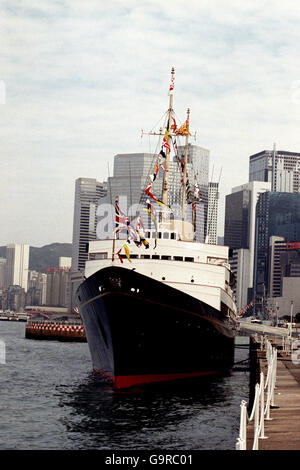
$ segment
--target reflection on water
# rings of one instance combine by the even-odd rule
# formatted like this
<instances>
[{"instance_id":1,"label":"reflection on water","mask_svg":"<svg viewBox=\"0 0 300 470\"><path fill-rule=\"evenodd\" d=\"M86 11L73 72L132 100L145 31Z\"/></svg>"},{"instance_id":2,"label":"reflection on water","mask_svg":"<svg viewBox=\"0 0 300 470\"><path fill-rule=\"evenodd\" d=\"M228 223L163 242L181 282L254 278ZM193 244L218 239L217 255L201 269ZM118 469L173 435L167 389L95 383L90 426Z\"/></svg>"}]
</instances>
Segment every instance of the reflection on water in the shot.
<instances>
[{"instance_id":1,"label":"reflection on water","mask_svg":"<svg viewBox=\"0 0 300 470\"><path fill-rule=\"evenodd\" d=\"M240 392L239 379L245 379L245 373L234 376L230 375L211 378L203 378L190 380L179 383L161 384L125 392L115 392L99 378L92 374L87 381L70 391L56 389L60 394L60 405L71 409L69 418L63 421L69 434L69 438L77 440L79 435L82 448L113 449L140 449L147 450L152 448L169 449L227 449L234 448L235 440L234 436L238 435L239 415L239 405L240 395L236 396ZM247 392L248 380L243 388Z\"/></svg>"},{"instance_id":2,"label":"reflection on water","mask_svg":"<svg viewBox=\"0 0 300 470\"><path fill-rule=\"evenodd\" d=\"M249 397L249 373L241 371L218 377L199 378L178 383L160 384L119 393L115 392L93 372L87 343L69 343L29 340L25 339L24 325L8 322L0 322L0 338L6 344L6 364L0 366L1 413L0 440L0 449L59 449L154 450L234 449L239 427L240 401ZM248 355L246 350L236 350L236 362Z\"/></svg>"}]
</instances>

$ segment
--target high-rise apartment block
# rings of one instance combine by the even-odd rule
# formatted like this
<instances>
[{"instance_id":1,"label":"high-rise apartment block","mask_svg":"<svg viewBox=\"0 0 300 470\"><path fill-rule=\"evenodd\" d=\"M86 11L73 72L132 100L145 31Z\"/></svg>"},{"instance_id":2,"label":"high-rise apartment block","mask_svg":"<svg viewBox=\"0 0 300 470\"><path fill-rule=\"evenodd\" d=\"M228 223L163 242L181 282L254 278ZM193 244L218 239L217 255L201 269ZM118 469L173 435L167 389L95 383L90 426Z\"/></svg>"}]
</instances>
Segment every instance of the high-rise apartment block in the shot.
<instances>
[{"instance_id":1,"label":"high-rise apartment block","mask_svg":"<svg viewBox=\"0 0 300 470\"><path fill-rule=\"evenodd\" d=\"M38 272L33 270L28 270L28 288L26 296L26 305L46 305L46 301L47 279L47 274Z\"/></svg>"},{"instance_id":2,"label":"high-rise apartment block","mask_svg":"<svg viewBox=\"0 0 300 470\"><path fill-rule=\"evenodd\" d=\"M66 307L68 303L69 274L69 268L61 267L49 267L47 270L47 283L46 302L47 306Z\"/></svg>"},{"instance_id":3,"label":"high-rise apartment block","mask_svg":"<svg viewBox=\"0 0 300 470\"><path fill-rule=\"evenodd\" d=\"M95 179L89 178L77 178L75 186L75 201L74 208L73 231L72 256L72 270L76 272L85 268L85 262L88 257L88 242L96 239L96 225L97 227L96 213L100 198L106 195L107 189L106 183L99 182Z\"/></svg>"},{"instance_id":4,"label":"high-rise apartment block","mask_svg":"<svg viewBox=\"0 0 300 470\"><path fill-rule=\"evenodd\" d=\"M23 244L13 244L15 243L7 245L6 250L6 257L7 261L6 266L6 286L8 287L14 285L22 287L27 292L28 278L29 252L29 245Z\"/></svg>"}]
</instances>

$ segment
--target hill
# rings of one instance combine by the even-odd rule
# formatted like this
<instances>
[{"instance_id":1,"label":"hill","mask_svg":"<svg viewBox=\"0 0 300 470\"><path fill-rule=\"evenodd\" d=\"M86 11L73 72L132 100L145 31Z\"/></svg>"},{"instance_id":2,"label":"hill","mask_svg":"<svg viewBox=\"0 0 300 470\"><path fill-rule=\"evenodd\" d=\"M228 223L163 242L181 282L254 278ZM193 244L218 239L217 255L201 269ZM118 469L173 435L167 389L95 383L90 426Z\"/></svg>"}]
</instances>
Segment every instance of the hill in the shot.
<instances>
[{"instance_id":1,"label":"hill","mask_svg":"<svg viewBox=\"0 0 300 470\"><path fill-rule=\"evenodd\" d=\"M42 247L30 247L29 258L29 270L35 270L39 272L46 272L47 267L52 266L58 266L59 261L59 257L72 257L72 243L51 243L53 244L46 245ZM6 257L6 247L2 246L0 249L0 257Z\"/></svg>"}]
</instances>

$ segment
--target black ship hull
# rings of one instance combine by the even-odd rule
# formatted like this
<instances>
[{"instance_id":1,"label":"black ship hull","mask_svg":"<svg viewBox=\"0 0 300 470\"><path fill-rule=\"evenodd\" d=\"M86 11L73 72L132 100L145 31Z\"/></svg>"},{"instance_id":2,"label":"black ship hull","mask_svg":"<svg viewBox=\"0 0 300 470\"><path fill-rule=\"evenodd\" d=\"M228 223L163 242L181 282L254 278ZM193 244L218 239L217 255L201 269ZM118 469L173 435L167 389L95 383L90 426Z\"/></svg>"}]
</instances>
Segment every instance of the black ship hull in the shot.
<instances>
[{"instance_id":1,"label":"black ship hull","mask_svg":"<svg viewBox=\"0 0 300 470\"><path fill-rule=\"evenodd\" d=\"M82 318L94 368L110 381L117 390L140 384L173 380L214 374L231 370L234 358L234 331L226 314L178 290L129 269L118 267L107 267L100 270L83 282L78 289L76 296L77 305Z\"/></svg>"}]
</instances>

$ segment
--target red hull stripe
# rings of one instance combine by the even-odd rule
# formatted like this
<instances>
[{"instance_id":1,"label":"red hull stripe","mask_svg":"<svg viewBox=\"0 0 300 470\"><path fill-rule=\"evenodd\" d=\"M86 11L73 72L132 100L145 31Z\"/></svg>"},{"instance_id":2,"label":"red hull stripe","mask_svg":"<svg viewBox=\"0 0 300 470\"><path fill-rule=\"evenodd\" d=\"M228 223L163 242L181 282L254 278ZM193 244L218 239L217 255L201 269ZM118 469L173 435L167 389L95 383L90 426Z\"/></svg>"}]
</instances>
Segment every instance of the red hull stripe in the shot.
<instances>
[{"instance_id":1,"label":"red hull stripe","mask_svg":"<svg viewBox=\"0 0 300 470\"><path fill-rule=\"evenodd\" d=\"M173 381L182 379L210 375L214 375L225 371L207 371L188 373L182 373L160 374L134 375L124 376L115 376L114 381L114 388L119 389L127 388L131 387L135 385L152 383L159 382Z\"/></svg>"}]
</instances>

